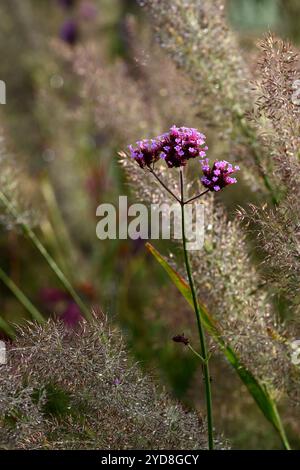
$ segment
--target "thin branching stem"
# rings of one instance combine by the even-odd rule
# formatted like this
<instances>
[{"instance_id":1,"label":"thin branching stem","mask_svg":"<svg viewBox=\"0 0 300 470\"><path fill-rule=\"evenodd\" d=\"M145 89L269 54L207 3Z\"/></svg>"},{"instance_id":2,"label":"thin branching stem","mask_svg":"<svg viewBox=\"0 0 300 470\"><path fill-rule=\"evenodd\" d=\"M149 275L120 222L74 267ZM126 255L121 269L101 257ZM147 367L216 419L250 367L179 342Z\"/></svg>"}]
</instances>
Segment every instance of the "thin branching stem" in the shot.
<instances>
[{"instance_id":1,"label":"thin branching stem","mask_svg":"<svg viewBox=\"0 0 300 470\"><path fill-rule=\"evenodd\" d=\"M207 190L206 190L199 194L183 202L184 205L188 204L196 200L204 195L210 191L208 188Z\"/></svg>"},{"instance_id":2,"label":"thin branching stem","mask_svg":"<svg viewBox=\"0 0 300 470\"><path fill-rule=\"evenodd\" d=\"M149 170L161 185L176 201L180 203L181 202L179 198L171 191L161 179L155 172L153 169L154 168L149 167Z\"/></svg>"},{"instance_id":3,"label":"thin branching stem","mask_svg":"<svg viewBox=\"0 0 300 470\"><path fill-rule=\"evenodd\" d=\"M210 378L207 348L204 330L202 323L201 313L199 307L195 285L191 268L189 258L189 256L186 244L185 218L184 197L184 183L183 170L180 168L180 179L181 199L180 203L182 216L182 233L184 257L188 279L192 295L193 303L196 316L199 336L200 341L202 364L204 376L206 401L208 434L208 446L211 451L214 448L213 433L212 398Z\"/></svg>"},{"instance_id":4,"label":"thin branching stem","mask_svg":"<svg viewBox=\"0 0 300 470\"><path fill-rule=\"evenodd\" d=\"M191 352L203 362L201 363L205 363L205 361L203 357L189 344L187 345Z\"/></svg>"},{"instance_id":5,"label":"thin branching stem","mask_svg":"<svg viewBox=\"0 0 300 470\"><path fill-rule=\"evenodd\" d=\"M201 359L204 376L206 401L208 434L208 446L211 451L214 447L213 434L212 399L209 368L208 362L210 357L207 352L206 342L204 330L202 323L201 315L197 297L195 285L190 265L189 257L186 243L185 220L185 211L184 206L188 203L206 194L209 190L206 190L202 193L186 201L184 199L184 181L182 169L180 167L180 183L181 197L179 198L172 192L155 172L153 168L149 167L149 170L162 186L181 206L182 222L182 233L184 257L188 278L193 300L194 308L196 316L199 335L201 351L201 355L199 354L193 349L193 353L197 355Z\"/></svg>"}]
</instances>

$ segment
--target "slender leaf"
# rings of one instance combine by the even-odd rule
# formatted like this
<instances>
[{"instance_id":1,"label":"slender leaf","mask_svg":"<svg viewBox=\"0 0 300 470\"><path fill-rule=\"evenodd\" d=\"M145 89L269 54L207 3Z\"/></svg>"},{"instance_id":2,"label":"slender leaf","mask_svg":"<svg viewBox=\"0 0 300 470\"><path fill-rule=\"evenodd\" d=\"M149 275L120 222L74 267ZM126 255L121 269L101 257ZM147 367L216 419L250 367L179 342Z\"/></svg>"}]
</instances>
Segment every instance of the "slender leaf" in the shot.
<instances>
[{"instance_id":1,"label":"slender leaf","mask_svg":"<svg viewBox=\"0 0 300 470\"><path fill-rule=\"evenodd\" d=\"M65 288L69 293L79 307L84 317L89 321L93 321L93 316L88 307L84 303L81 298L77 293L70 282L42 243L34 232L27 223L21 223L21 226L25 235L28 237L36 248L44 258L52 270ZM0 190L0 201L5 207L7 212L11 215L18 221L19 215L17 210L12 203L4 193L4 192Z\"/></svg>"}]
</instances>

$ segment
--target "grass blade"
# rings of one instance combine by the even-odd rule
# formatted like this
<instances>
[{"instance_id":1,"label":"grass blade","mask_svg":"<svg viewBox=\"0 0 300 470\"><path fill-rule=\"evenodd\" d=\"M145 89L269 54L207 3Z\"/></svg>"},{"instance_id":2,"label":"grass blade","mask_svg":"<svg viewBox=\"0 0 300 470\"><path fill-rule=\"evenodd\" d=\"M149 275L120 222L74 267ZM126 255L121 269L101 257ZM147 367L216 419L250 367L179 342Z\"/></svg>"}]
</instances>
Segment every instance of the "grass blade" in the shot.
<instances>
[{"instance_id":1,"label":"grass blade","mask_svg":"<svg viewBox=\"0 0 300 470\"><path fill-rule=\"evenodd\" d=\"M29 313L31 315L32 319L38 322L39 323L41 323L45 321L44 317L42 315L27 297L19 288L9 276L3 271L1 267L0 268L0 278L7 287L14 295Z\"/></svg>"},{"instance_id":2,"label":"grass blade","mask_svg":"<svg viewBox=\"0 0 300 470\"><path fill-rule=\"evenodd\" d=\"M27 223L20 223L21 226L25 235L30 239L33 244L43 257L62 284L78 306L86 320L90 321L94 319L88 307L84 303L81 298L77 293L70 282L42 243L34 232ZM0 191L0 203L1 201L8 212L16 219L18 219L19 214L14 206L2 191Z\"/></svg>"},{"instance_id":3,"label":"grass blade","mask_svg":"<svg viewBox=\"0 0 300 470\"><path fill-rule=\"evenodd\" d=\"M1 317L0 318L0 331L4 332L7 337L13 340L15 337L15 332L11 326L10 326L8 322Z\"/></svg>"}]
</instances>

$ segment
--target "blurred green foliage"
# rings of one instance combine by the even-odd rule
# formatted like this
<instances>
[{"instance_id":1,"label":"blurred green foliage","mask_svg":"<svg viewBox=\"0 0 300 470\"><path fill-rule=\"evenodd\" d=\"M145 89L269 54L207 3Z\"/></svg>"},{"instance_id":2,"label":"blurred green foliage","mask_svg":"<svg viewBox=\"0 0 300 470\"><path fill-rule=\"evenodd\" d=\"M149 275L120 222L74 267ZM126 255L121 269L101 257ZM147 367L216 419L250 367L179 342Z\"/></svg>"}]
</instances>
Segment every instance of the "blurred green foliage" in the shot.
<instances>
[{"instance_id":1,"label":"blurred green foliage","mask_svg":"<svg viewBox=\"0 0 300 470\"><path fill-rule=\"evenodd\" d=\"M300 17L300 4L298 0L229 0L228 12L231 23L241 34L249 34L256 35L270 30L290 39L295 43L299 43L300 37L299 19Z\"/></svg>"}]
</instances>

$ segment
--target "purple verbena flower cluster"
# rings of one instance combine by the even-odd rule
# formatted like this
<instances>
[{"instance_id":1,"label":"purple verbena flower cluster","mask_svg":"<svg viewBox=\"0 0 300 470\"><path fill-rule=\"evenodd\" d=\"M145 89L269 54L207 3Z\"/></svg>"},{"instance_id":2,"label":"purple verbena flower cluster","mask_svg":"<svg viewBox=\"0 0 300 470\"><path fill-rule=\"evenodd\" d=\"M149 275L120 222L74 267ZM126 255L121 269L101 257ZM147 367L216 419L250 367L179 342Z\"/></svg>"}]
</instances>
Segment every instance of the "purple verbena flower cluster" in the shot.
<instances>
[{"instance_id":1,"label":"purple verbena flower cluster","mask_svg":"<svg viewBox=\"0 0 300 470\"><path fill-rule=\"evenodd\" d=\"M239 166L234 166L226 161L215 161L212 167L209 166L208 158L204 160L201 162L202 166L203 175L204 175L201 179L203 186L207 188L211 191L219 191L225 187L233 184L237 182L236 178L229 176L231 175L240 169Z\"/></svg>"},{"instance_id":2,"label":"purple verbena flower cluster","mask_svg":"<svg viewBox=\"0 0 300 470\"><path fill-rule=\"evenodd\" d=\"M205 136L196 129L184 127L177 127L173 125L168 132L151 140L146 139L137 142L137 147L129 146L131 157L134 158L141 167L150 166L160 159L164 160L169 168L185 166L188 160L193 158L200 157L202 158L206 156L206 151L208 148L205 144Z\"/></svg>"},{"instance_id":3,"label":"purple verbena flower cluster","mask_svg":"<svg viewBox=\"0 0 300 470\"><path fill-rule=\"evenodd\" d=\"M203 176L201 179L203 186L211 191L219 191L225 187L233 184L237 182L236 178L230 176L240 169L238 166L234 166L226 161L215 161L211 168L206 157L206 152L208 148L205 144L206 137L195 128L177 127L173 125L168 132L153 139L145 139L137 142L135 147L129 146L131 157L138 163L141 168L152 168L159 159L164 160L169 168L178 167L184 167L190 159L200 157L200 162L202 165Z\"/></svg>"},{"instance_id":4,"label":"purple verbena flower cluster","mask_svg":"<svg viewBox=\"0 0 300 470\"><path fill-rule=\"evenodd\" d=\"M141 166L139 167L143 168L146 166L150 167L154 163L159 160L162 149L161 143L158 138L156 139L146 139L136 142L137 146L135 148L130 144L129 148L132 158Z\"/></svg>"},{"instance_id":5,"label":"purple verbena flower cluster","mask_svg":"<svg viewBox=\"0 0 300 470\"><path fill-rule=\"evenodd\" d=\"M196 129L183 127L178 128L174 125L167 134L161 135L162 149L161 156L166 162L169 168L185 166L189 159L199 157L205 157L208 149L205 145L205 136Z\"/></svg>"}]
</instances>

